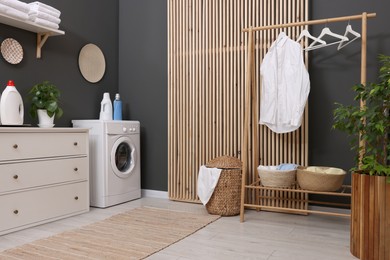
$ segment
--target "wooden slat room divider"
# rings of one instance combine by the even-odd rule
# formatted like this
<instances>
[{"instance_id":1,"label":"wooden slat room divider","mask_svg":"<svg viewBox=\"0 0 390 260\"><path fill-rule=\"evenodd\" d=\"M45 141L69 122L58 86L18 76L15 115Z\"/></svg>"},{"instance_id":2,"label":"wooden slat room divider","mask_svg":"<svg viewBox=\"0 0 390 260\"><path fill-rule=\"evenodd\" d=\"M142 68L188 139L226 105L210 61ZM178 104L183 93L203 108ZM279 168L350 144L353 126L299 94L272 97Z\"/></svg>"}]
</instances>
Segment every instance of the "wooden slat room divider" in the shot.
<instances>
[{"instance_id":1,"label":"wooden slat room divider","mask_svg":"<svg viewBox=\"0 0 390 260\"><path fill-rule=\"evenodd\" d=\"M241 32L242 28L308 20L308 0L168 0L168 147L168 191L170 200L197 202L196 186L199 167L214 158L224 155L228 155L240 158L244 125L244 111L247 34ZM302 126L299 130L288 134L275 134L265 127L259 126L257 113L251 115L252 125L250 136L249 171L247 184L256 178L256 169L259 164L272 165L290 162L307 165L308 129L306 110ZM280 31L278 30L255 32L255 62L257 93L259 93L260 83L259 69L263 57ZM297 38L302 28L289 28L284 30L292 39ZM258 149L254 149L253 136L257 135L259 142ZM258 106L257 100L253 100L255 106Z\"/></svg>"}]
</instances>

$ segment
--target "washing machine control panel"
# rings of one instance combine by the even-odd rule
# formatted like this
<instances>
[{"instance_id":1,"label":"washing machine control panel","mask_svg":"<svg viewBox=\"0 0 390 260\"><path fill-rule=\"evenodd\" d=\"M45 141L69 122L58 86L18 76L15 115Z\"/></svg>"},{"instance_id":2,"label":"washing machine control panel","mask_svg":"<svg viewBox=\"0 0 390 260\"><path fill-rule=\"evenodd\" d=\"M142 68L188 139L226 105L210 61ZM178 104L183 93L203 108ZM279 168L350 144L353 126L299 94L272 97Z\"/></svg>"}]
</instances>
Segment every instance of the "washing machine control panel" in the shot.
<instances>
[{"instance_id":1,"label":"washing machine control panel","mask_svg":"<svg viewBox=\"0 0 390 260\"><path fill-rule=\"evenodd\" d=\"M123 133L134 133L138 132L138 130L137 126L133 126L129 127L123 127L122 129Z\"/></svg>"},{"instance_id":2,"label":"washing machine control panel","mask_svg":"<svg viewBox=\"0 0 390 260\"><path fill-rule=\"evenodd\" d=\"M125 133L135 133L139 132L139 130L138 126L123 126L122 130L124 134Z\"/></svg>"},{"instance_id":3,"label":"washing machine control panel","mask_svg":"<svg viewBox=\"0 0 390 260\"><path fill-rule=\"evenodd\" d=\"M113 121L109 121L112 123L108 124L107 125L107 134L135 134L140 133L140 124L136 121L130 122L132 121L119 121L117 122Z\"/></svg>"}]
</instances>

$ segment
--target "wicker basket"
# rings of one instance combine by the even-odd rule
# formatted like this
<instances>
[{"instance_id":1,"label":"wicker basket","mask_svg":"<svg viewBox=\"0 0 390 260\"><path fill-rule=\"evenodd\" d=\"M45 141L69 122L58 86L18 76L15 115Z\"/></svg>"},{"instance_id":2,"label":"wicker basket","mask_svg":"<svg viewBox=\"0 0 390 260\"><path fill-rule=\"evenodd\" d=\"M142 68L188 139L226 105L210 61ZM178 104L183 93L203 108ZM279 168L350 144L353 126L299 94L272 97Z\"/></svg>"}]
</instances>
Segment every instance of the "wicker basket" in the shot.
<instances>
[{"instance_id":1,"label":"wicker basket","mask_svg":"<svg viewBox=\"0 0 390 260\"><path fill-rule=\"evenodd\" d=\"M216 187L215 188L213 194L210 199L206 205L206 208L209 214L214 214L224 216L229 216L238 215L240 212L241 184L241 172L242 162L238 159L234 157L227 156L223 156L214 159L207 163L205 167L223 169L222 171Z\"/></svg>"},{"instance_id":2,"label":"wicker basket","mask_svg":"<svg viewBox=\"0 0 390 260\"><path fill-rule=\"evenodd\" d=\"M257 169L261 182L262 185L268 187L291 187L295 184L296 180L296 170L279 170L263 169L265 168L259 166Z\"/></svg>"},{"instance_id":3,"label":"wicker basket","mask_svg":"<svg viewBox=\"0 0 390 260\"><path fill-rule=\"evenodd\" d=\"M301 189L316 191L336 191L340 189L346 176L346 172L342 169L334 168L333 169L339 170L340 174L336 174L316 172L307 170L307 167L299 167L297 171L297 182ZM324 171L332 167L316 167Z\"/></svg>"}]
</instances>

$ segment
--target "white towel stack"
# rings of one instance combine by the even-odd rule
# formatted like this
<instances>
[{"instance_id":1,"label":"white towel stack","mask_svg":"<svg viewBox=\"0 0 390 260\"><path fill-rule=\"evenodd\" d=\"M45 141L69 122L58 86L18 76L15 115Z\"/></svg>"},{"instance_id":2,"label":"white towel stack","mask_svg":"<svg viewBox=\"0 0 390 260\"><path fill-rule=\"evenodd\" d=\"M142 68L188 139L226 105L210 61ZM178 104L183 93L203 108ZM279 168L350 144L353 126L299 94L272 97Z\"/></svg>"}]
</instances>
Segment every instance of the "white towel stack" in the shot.
<instances>
[{"instance_id":1,"label":"white towel stack","mask_svg":"<svg viewBox=\"0 0 390 260\"><path fill-rule=\"evenodd\" d=\"M37 24L54 29L58 29L61 21L60 17L61 13L59 10L53 7L43 3L37 1L28 4L29 6L29 20Z\"/></svg>"},{"instance_id":2,"label":"white towel stack","mask_svg":"<svg viewBox=\"0 0 390 260\"><path fill-rule=\"evenodd\" d=\"M4 14L11 17L16 18L20 20L28 20L30 7L29 5L23 2L16 0L0 0L0 13Z\"/></svg>"}]
</instances>

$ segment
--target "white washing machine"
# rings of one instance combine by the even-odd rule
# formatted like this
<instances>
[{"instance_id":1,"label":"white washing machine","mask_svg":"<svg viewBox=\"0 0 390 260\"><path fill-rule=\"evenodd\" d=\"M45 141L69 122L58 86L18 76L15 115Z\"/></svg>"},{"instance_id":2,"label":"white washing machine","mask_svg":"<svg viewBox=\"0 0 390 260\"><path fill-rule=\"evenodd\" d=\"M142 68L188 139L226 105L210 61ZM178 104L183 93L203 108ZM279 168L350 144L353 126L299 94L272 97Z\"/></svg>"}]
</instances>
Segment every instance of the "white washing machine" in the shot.
<instances>
[{"instance_id":1,"label":"white washing machine","mask_svg":"<svg viewBox=\"0 0 390 260\"><path fill-rule=\"evenodd\" d=\"M73 127L82 128L89 128L90 158L90 206L103 208L136 199L141 198L140 161L140 123L137 121L112 121L90 120L72 120Z\"/></svg>"}]
</instances>

